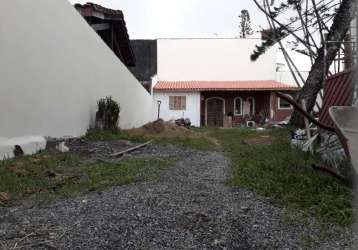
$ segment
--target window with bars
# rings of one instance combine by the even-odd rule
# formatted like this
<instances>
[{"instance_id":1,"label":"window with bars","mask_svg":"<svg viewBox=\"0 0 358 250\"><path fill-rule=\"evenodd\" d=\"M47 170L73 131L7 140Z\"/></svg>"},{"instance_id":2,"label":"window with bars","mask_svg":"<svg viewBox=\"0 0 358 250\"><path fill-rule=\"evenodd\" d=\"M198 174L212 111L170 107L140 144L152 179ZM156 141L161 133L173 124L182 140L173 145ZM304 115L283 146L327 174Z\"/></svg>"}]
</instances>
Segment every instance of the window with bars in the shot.
<instances>
[{"instance_id":1,"label":"window with bars","mask_svg":"<svg viewBox=\"0 0 358 250\"><path fill-rule=\"evenodd\" d=\"M169 106L170 110L186 110L186 96L170 96L169 99Z\"/></svg>"}]
</instances>

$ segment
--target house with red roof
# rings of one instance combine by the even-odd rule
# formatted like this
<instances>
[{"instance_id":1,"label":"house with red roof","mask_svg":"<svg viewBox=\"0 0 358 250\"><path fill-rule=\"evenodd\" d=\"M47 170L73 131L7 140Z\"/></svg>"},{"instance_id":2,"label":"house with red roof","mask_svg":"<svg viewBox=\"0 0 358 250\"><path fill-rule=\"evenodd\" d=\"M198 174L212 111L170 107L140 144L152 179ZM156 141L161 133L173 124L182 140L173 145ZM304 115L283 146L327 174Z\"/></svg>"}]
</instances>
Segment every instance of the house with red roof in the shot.
<instances>
[{"instance_id":1,"label":"house with red roof","mask_svg":"<svg viewBox=\"0 0 358 250\"><path fill-rule=\"evenodd\" d=\"M249 123L264 123L268 121L281 121L290 116L293 111L292 107L285 101L277 97L274 93L278 91L290 94L294 93L299 89L291 82L279 82L277 74L277 49L273 48L268 51L255 62L250 61L250 56L255 47L260 41L256 39L158 39L157 44L157 75L153 84L153 90L154 106L161 106L156 108L155 117L159 117L165 120L172 120L182 118L189 118L193 126L236 126Z\"/></svg>"},{"instance_id":2,"label":"house with red roof","mask_svg":"<svg viewBox=\"0 0 358 250\"><path fill-rule=\"evenodd\" d=\"M262 41L258 39L169 39L147 40L129 40L123 14L120 10L113 10L91 3L82 5L76 3L75 7L79 12L113 52L127 67L131 72L152 95L153 99L152 115L153 119L161 118L165 120L173 120L183 118L189 118L193 126L236 126L249 123L264 123L269 120L280 121L290 116L293 111L291 105L280 99L273 93L278 92L294 93L297 89L293 83L280 81L288 78L278 74L279 64L277 58L278 50L274 48L269 50L256 61L252 63L250 56L256 45Z\"/></svg>"}]
</instances>

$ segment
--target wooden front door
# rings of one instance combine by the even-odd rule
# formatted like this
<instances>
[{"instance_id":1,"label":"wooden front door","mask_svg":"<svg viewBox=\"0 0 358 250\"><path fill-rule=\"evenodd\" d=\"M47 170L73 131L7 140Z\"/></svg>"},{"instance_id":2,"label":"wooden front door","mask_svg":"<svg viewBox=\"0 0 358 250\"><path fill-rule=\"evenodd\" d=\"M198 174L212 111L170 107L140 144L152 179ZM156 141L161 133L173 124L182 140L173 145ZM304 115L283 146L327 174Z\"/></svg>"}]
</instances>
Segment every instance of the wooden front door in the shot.
<instances>
[{"instance_id":1,"label":"wooden front door","mask_svg":"<svg viewBox=\"0 0 358 250\"><path fill-rule=\"evenodd\" d=\"M220 127L224 126L223 125L224 113L224 100L219 98L211 98L207 100L207 126Z\"/></svg>"}]
</instances>

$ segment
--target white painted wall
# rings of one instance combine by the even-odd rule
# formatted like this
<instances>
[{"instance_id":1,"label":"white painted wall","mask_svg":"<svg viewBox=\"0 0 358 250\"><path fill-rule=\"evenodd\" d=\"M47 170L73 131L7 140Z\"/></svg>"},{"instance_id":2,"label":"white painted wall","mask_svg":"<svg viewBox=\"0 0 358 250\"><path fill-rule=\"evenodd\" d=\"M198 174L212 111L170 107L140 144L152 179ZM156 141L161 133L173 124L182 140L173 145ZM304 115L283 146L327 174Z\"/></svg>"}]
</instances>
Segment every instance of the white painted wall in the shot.
<instances>
[{"instance_id":1,"label":"white painted wall","mask_svg":"<svg viewBox=\"0 0 358 250\"><path fill-rule=\"evenodd\" d=\"M291 72L287 69L288 70L278 71L277 74L276 80L283 83L294 86L298 87L297 86L296 82ZM309 71L301 71L300 73L305 82L309 74ZM296 74L298 80L302 87L303 83L298 75Z\"/></svg>"},{"instance_id":2,"label":"white painted wall","mask_svg":"<svg viewBox=\"0 0 358 250\"><path fill-rule=\"evenodd\" d=\"M250 56L256 45L260 44L260 40L256 39L159 39L157 44L158 48L158 79L170 81L201 80L219 80L223 81L238 80L276 80L276 64L277 48L275 47L269 50L255 62L250 61Z\"/></svg>"},{"instance_id":3,"label":"white painted wall","mask_svg":"<svg viewBox=\"0 0 358 250\"><path fill-rule=\"evenodd\" d=\"M19 145L23 151L25 155L29 155L34 154L41 150L45 150L47 142L45 138L41 136L26 136L24 137L17 137L9 139L7 138L1 138L0 136L0 160L13 158L15 156L14 153L14 145Z\"/></svg>"},{"instance_id":4,"label":"white painted wall","mask_svg":"<svg viewBox=\"0 0 358 250\"><path fill-rule=\"evenodd\" d=\"M158 115L158 108L157 101L159 100L161 101L160 118L166 121L178 119L183 118L189 118L193 126L200 127L200 92L155 92L153 101L154 111L154 115L155 115L154 119L157 119ZM169 96L186 96L186 110L174 111L169 109Z\"/></svg>"},{"instance_id":5,"label":"white painted wall","mask_svg":"<svg viewBox=\"0 0 358 250\"><path fill-rule=\"evenodd\" d=\"M94 118L96 107L96 101L100 98L110 95L121 104L120 124L121 128L130 128L139 126L151 120L153 116L152 109L152 98L141 85L70 4L67 0L38 0L34 1L20 0L5 0L1 3L0 28L0 137L11 137L29 135L39 135L59 137L64 136L76 136L83 135Z\"/></svg>"}]
</instances>

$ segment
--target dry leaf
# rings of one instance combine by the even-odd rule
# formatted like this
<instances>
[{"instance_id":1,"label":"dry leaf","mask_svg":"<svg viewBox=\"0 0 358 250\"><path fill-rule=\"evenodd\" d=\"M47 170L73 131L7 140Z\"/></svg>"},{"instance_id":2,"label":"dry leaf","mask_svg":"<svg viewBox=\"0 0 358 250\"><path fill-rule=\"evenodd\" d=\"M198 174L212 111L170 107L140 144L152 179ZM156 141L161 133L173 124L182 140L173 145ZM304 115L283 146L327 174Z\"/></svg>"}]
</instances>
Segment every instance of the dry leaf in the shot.
<instances>
[{"instance_id":1,"label":"dry leaf","mask_svg":"<svg viewBox=\"0 0 358 250\"><path fill-rule=\"evenodd\" d=\"M0 202L5 202L9 200L9 196L8 193L4 192L0 192Z\"/></svg>"}]
</instances>

